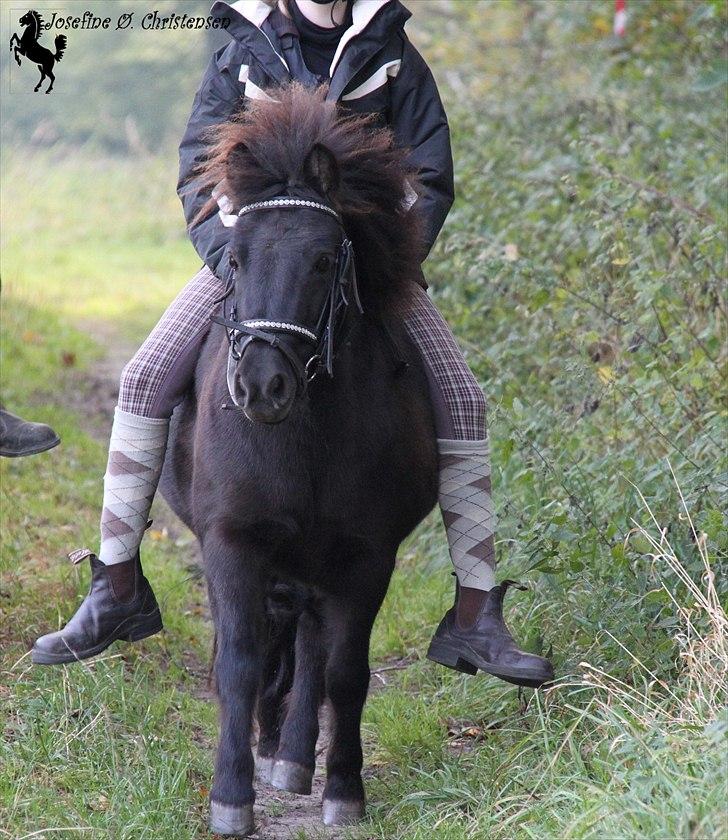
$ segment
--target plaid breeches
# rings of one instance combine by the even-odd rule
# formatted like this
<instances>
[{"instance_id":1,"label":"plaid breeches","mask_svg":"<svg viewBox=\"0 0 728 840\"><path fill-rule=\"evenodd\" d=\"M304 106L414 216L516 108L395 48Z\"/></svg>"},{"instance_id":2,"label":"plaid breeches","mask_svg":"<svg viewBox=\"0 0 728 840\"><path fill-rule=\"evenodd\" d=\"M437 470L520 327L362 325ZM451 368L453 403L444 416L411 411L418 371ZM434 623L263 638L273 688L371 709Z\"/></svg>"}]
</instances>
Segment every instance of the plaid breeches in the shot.
<instances>
[{"instance_id":1,"label":"plaid breeches","mask_svg":"<svg viewBox=\"0 0 728 840\"><path fill-rule=\"evenodd\" d=\"M189 386L200 346L209 326L209 316L224 290L222 283L205 265L183 289L167 309L158 323L122 372L118 403L120 410L146 417L169 417ZM486 402L482 391L446 323L424 289L413 283L411 293L402 304L401 313L408 333L423 356L435 414L438 438L462 440L483 440L486 436Z\"/></svg>"}]
</instances>

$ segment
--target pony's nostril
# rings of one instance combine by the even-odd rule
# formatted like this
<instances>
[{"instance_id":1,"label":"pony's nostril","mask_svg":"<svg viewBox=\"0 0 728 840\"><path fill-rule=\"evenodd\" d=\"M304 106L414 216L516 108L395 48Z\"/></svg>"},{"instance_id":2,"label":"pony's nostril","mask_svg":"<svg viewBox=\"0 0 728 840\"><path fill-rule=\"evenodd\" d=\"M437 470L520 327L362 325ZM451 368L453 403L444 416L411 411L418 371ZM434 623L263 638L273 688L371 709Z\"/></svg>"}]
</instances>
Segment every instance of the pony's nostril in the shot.
<instances>
[{"instance_id":1,"label":"pony's nostril","mask_svg":"<svg viewBox=\"0 0 728 840\"><path fill-rule=\"evenodd\" d=\"M285 395L285 382L284 377L280 374L275 374L269 382L266 390L268 397L274 400L282 399Z\"/></svg>"}]
</instances>

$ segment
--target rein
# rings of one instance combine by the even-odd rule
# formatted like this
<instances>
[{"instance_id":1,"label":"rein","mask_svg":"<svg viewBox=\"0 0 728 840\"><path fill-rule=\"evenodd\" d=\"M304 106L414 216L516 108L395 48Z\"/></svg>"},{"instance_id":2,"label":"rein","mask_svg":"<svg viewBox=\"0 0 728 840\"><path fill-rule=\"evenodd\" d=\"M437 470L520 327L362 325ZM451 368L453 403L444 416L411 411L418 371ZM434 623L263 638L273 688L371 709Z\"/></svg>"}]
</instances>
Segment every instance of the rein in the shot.
<instances>
[{"instance_id":1,"label":"rein","mask_svg":"<svg viewBox=\"0 0 728 840\"><path fill-rule=\"evenodd\" d=\"M230 317L225 317L224 304L222 316L212 315L211 320L226 327L229 345L228 368L228 388L231 398L235 401L231 378L236 364L253 341L262 341L282 352L296 375L299 395L305 390L307 383L313 380L322 368L333 378L333 361L335 357L334 340L343 326L350 303L349 293L359 312L364 313L359 296L352 243L346 235L340 215L329 205L312 200L278 196L267 200L244 205L237 213L238 218L253 212L271 209L313 209L331 215L341 227L343 236L337 257L336 268L321 311L314 329L290 322L261 319L238 321L235 305L231 308ZM313 348L313 353L304 365L296 354L279 339L283 335L291 335L306 340ZM234 277L219 302L227 299L234 289L235 281Z\"/></svg>"}]
</instances>

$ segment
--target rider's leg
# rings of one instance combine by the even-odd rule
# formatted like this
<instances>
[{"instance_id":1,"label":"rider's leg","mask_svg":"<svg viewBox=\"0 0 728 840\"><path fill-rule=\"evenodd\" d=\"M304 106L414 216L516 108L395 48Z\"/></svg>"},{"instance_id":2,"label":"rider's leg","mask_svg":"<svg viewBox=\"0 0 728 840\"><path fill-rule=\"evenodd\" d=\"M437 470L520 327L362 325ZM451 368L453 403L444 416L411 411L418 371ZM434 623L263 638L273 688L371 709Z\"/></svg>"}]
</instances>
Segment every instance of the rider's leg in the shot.
<instances>
[{"instance_id":1,"label":"rider's leg","mask_svg":"<svg viewBox=\"0 0 728 840\"><path fill-rule=\"evenodd\" d=\"M424 290L414 283L404 316L406 329L424 357L433 404L440 457L440 505L456 576L461 587L482 592L490 590L495 584L495 552L494 539L496 520L491 496L490 459L486 425L487 404L482 390L469 368L448 326ZM461 607L459 603L458 617L463 618Z\"/></svg>"},{"instance_id":2,"label":"rider's leg","mask_svg":"<svg viewBox=\"0 0 728 840\"><path fill-rule=\"evenodd\" d=\"M491 494L491 468L486 426L486 400L448 326L424 290L413 283L402 312L406 329L423 356L434 409L440 457L440 505L457 582L455 606L442 621L428 655L444 664L472 673L478 668L510 681L533 685L549 680L554 674L547 660L519 651L503 622L501 605L507 584L495 585L495 536L496 520Z\"/></svg>"},{"instance_id":3,"label":"rider's leg","mask_svg":"<svg viewBox=\"0 0 728 840\"><path fill-rule=\"evenodd\" d=\"M112 427L108 461L104 482L103 510L101 520L101 547L98 556L84 550L71 554L74 563L90 556L92 572L91 590L74 616L62 630L42 637L36 641L32 657L34 662L52 664L82 659L100 652L117 639L138 640L161 629L161 619L154 595L141 569L139 549L161 473L167 442L169 418L189 385L200 345L206 333L214 303L222 293L222 283L204 267L179 294L122 373L119 396Z\"/></svg>"},{"instance_id":4,"label":"rider's leg","mask_svg":"<svg viewBox=\"0 0 728 840\"><path fill-rule=\"evenodd\" d=\"M214 301L222 294L222 284L205 266L187 285L168 308L154 329L122 372L118 402L113 423L105 479L99 558L106 566L127 561L136 556L148 519L148 515L158 484L166 450L169 420L175 406L182 398L191 379L200 344L206 333Z\"/></svg>"}]
</instances>

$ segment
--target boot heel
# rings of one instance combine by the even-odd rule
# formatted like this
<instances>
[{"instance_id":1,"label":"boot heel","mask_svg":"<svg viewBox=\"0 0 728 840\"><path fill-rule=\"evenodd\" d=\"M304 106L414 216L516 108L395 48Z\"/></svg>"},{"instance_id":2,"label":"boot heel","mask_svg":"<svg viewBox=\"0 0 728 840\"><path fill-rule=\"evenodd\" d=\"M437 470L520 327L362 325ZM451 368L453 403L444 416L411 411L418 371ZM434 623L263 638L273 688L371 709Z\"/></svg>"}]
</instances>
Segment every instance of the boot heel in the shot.
<instances>
[{"instance_id":1,"label":"boot heel","mask_svg":"<svg viewBox=\"0 0 728 840\"><path fill-rule=\"evenodd\" d=\"M156 610L148 616L141 618L125 635L118 637L122 640L130 642L136 642L155 634L164 629L160 612Z\"/></svg>"},{"instance_id":2,"label":"boot heel","mask_svg":"<svg viewBox=\"0 0 728 840\"><path fill-rule=\"evenodd\" d=\"M477 674L478 668L462 658L459 654L437 640L433 640L431 643L427 653L427 658L431 660L454 670L471 675Z\"/></svg>"}]
</instances>

